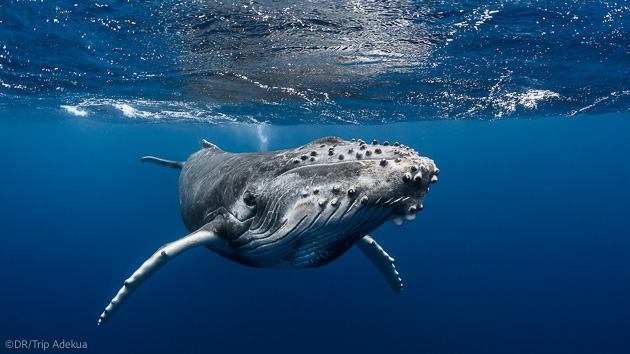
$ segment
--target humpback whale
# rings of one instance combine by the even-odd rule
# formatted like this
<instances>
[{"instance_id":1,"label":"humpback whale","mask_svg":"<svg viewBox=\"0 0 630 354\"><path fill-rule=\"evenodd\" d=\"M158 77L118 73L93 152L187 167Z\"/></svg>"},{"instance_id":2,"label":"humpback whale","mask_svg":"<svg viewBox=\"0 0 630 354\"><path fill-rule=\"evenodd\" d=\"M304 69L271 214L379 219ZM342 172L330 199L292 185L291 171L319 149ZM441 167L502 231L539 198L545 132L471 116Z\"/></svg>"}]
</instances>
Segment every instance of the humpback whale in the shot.
<instances>
[{"instance_id":1,"label":"humpback whale","mask_svg":"<svg viewBox=\"0 0 630 354\"><path fill-rule=\"evenodd\" d=\"M190 234L161 247L128 278L100 316L98 325L105 323L143 282L171 259L193 248L203 246L226 258L250 267L293 268L321 267L336 259L353 246L357 246L374 264L393 290L399 292L404 288L394 264L394 259L368 234L387 221L400 225L406 220L413 220L421 209L430 183L436 182L439 171L433 160L419 155L413 148L397 143L366 142L360 139L347 141L337 137L325 137L296 148L277 151L246 153L230 153L203 139L201 150L194 153L184 162L172 161L150 156L143 157L141 161L181 170L179 181L179 199L182 218Z\"/></svg>"}]
</instances>

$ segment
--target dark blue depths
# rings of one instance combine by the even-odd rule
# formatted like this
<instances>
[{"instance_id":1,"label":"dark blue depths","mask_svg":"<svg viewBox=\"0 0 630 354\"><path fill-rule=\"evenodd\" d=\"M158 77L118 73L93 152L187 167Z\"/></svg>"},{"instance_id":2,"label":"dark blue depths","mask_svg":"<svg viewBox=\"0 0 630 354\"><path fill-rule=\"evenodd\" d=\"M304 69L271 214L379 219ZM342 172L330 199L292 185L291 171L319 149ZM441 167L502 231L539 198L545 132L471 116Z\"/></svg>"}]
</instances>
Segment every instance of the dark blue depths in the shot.
<instances>
[{"instance_id":1,"label":"dark blue depths","mask_svg":"<svg viewBox=\"0 0 630 354\"><path fill-rule=\"evenodd\" d=\"M624 353L629 349L630 307L628 215L630 143L625 135L630 125L628 117L614 115L486 122L436 121L372 127L340 126L263 127L246 125L216 126L121 124L70 118L63 113L17 110L4 112L0 125L0 149L4 159L0 178L1 220L0 277L1 339L75 340L88 342L88 353L128 352L299 353L343 352L458 353ZM181 160L197 149L203 137L232 152L291 147L331 133L340 137L402 141L435 160L441 171L439 182L432 186L418 219L401 227L386 224L372 234L395 259L406 286L404 293L394 294L366 258L355 249L323 268L292 271L246 268L201 248L173 261L144 284L114 318L103 327L95 326L99 314L125 278L160 245L187 234L178 214L176 171L139 163L145 153Z\"/></svg>"}]
</instances>

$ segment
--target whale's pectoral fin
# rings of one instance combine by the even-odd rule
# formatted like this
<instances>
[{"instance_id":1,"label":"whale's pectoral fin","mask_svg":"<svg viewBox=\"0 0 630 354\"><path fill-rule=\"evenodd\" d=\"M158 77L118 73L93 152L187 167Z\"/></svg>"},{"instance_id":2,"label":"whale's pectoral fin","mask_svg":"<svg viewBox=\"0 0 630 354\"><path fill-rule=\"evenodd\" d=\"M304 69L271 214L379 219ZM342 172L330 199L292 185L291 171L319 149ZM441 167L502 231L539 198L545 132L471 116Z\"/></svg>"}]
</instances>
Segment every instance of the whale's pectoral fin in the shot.
<instances>
[{"instance_id":1,"label":"whale's pectoral fin","mask_svg":"<svg viewBox=\"0 0 630 354\"><path fill-rule=\"evenodd\" d=\"M158 165L172 168L182 170L184 163L184 162L168 160L151 156L145 156L141 158L141 162L150 162Z\"/></svg>"},{"instance_id":2,"label":"whale's pectoral fin","mask_svg":"<svg viewBox=\"0 0 630 354\"><path fill-rule=\"evenodd\" d=\"M214 220L196 231L182 238L167 244L161 247L148 259L125 281L123 286L109 304L99 318L98 323L100 326L110 318L139 286L162 266L175 257L184 252L196 247L225 242L217 236L220 229L223 224L223 217L219 216Z\"/></svg>"},{"instance_id":3,"label":"whale's pectoral fin","mask_svg":"<svg viewBox=\"0 0 630 354\"><path fill-rule=\"evenodd\" d=\"M368 235L366 235L356 243L357 247L370 259L380 272L393 290L396 292L402 292L403 288L403 284L398 272L396 269L394 264L395 260L372 238Z\"/></svg>"}]
</instances>

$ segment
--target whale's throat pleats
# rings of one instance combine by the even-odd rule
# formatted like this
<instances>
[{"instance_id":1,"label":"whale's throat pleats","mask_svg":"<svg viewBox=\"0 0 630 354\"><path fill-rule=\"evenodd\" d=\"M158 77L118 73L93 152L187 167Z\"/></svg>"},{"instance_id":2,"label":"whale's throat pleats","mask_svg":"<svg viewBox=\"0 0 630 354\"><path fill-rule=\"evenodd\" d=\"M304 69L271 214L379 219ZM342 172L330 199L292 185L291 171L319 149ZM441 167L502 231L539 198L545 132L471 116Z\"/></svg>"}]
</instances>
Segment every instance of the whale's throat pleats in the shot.
<instances>
[{"instance_id":1,"label":"whale's throat pleats","mask_svg":"<svg viewBox=\"0 0 630 354\"><path fill-rule=\"evenodd\" d=\"M387 218L386 208L389 204L385 201L368 206L361 202L361 196L348 196L347 192L341 193L340 188L331 187L329 191L320 189L303 180L298 175L290 174L282 178L293 183L288 185L282 181L274 181L275 186L270 186L259 200L258 211L248 230L230 241L230 249L219 249L209 246L212 250L240 263L256 267L295 268L315 267L326 264L343 254L363 236L377 227Z\"/></svg>"}]
</instances>

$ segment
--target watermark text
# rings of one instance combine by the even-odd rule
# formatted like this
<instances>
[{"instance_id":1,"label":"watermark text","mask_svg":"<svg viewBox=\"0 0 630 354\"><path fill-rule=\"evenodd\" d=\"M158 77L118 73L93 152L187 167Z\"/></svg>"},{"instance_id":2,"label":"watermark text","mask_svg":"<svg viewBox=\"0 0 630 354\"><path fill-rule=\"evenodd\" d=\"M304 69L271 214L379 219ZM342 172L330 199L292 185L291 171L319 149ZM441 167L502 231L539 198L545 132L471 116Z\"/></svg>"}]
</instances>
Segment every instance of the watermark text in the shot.
<instances>
[{"instance_id":1,"label":"watermark text","mask_svg":"<svg viewBox=\"0 0 630 354\"><path fill-rule=\"evenodd\" d=\"M64 339L51 341L32 339L13 339L5 341L5 349L40 350L45 351L49 349L87 349L87 342L83 341L68 340Z\"/></svg>"}]
</instances>

